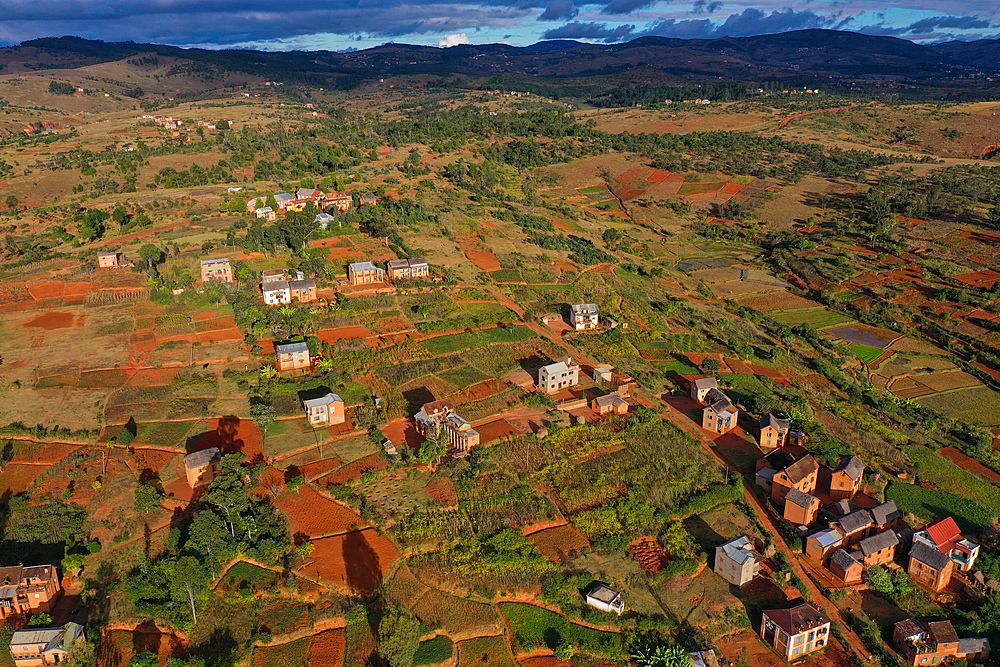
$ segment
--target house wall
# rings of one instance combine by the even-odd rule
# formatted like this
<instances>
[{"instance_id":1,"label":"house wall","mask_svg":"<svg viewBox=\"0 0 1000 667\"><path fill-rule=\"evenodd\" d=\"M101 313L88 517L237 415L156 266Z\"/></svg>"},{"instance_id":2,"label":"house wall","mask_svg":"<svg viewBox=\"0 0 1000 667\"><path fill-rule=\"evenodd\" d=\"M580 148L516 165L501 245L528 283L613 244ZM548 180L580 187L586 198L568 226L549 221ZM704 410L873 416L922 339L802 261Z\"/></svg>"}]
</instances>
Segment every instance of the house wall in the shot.
<instances>
[{"instance_id":1,"label":"house wall","mask_svg":"<svg viewBox=\"0 0 1000 667\"><path fill-rule=\"evenodd\" d=\"M308 352L299 352L288 354L277 354L277 367L279 371L292 370L303 368L308 368L310 364Z\"/></svg>"},{"instance_id":2,"label":"house wall","mask_svg":"<svg viewBox=\"0 0 1000 667\"><path fill-rule=\"evenodd\" d=\"M760 446L768 448L776 448L781 446L784 441L784 435L776 429L770 426L768 426L761 430L759 440Z\"/></svg>"},{"instance_id":3,"label":"house wall","mask_svg":"<svg viewBox=\"0 0 1000 667\"><path fill-rule=\"evenodd\" d=\"M836 563L831 561L829 570L846 584L853 584L861 581L862 577L863 568L861 564L857 563L846 569L842 568Z\"/></svg>"},{"instance_id":4,"label":"house wall","mask_svg":"<svg viewBox=\"0 0 1000 667\"><path fill-rule=\"evenodd\" d=\"M807 509L790 502L786 502L784 508L783 517L794 524L799 525L810 525L816 520L817 509L814 503L812 508Z\"/></svg>"},{"instance_id":5,"label":"house wall","mask_svg":"<svg viewBox=\"0 0 1000 667\"><path fill-rule=\"evenodd\" d=\"M830 496L835 499L852 498L856 495L858 489L859 483L855 483L851 478L842 472L834 472L831 478L830 489Z\"/></svg>"},{"instance_id":6,"label":"house wall","mask_svg":"<svg viewBox=\"0 0 1000 667\"><path fill-rule=\"evenodd\" d=\"M727 433L735 428L737 424L738 413L725 418L720 417L712 408L706 406L703 410L702 428L722 434Z\"/></svg>"},{"instance_id":7,"label":"house wall","mask_svg":"<svg viewBox=\"0 0 1000 667\"><path fill-rule=\"evenodd\" d=\"M870 555L864 559L864 565L868 567L890 563L894 560L895 551L895 547L887 547Z\"/></svg>"},{"instance_id":8,"label":"house wall","mask_svg":"<svg viewBox=\"0 0 1000 667\"><path fill-rule=\"evenodd\" d=\"M915 582L935 592L940 592L947 586L951 578L952 566L951 561L941 572L923 563L910 556L907 572Z\"/></svg>"},{"instance_id":9,"label":"house wall","mask_svg":"<svg viewBox=\"0 0 1000 667\"><path fill-rule=\"evenodd\" d=\"M772 490L772 500L780 503L792 488L796 488L804 493L812 494L816 487L816 482L817 474L813 473L801 480L796 484L792 483L784 472L779 472L774 475Z\"/></svg>"},{"instance_id":10,"label":"house wall","mask_svg":"<svg viewBox=\"0 0 1000 667\"><path fill-rule=\"evenodd\" d=\"M805 553L809 557L820 563L824 562L827 556L841 547L842 540L839 540L829 547L824 549L818 539L811 538L806 541Z\"/></svg>"}]
</instances>

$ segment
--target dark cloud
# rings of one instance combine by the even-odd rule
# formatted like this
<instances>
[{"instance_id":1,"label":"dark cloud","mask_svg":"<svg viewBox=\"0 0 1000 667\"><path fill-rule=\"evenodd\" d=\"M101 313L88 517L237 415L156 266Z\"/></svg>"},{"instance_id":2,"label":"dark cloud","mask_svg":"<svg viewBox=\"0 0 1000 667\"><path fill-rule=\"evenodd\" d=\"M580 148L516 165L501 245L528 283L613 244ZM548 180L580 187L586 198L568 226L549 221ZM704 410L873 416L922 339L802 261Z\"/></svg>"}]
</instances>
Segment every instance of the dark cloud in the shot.
<instances>
[{"instance_id":1,"label":"dark cloud","mask_svg":"<svg viewBox=\"0 0 1000 667\"><path fill-rule=\"evenodd\" d=\"M551 30L546 31L543 35L543 39L547 40L558 39L571 39L598 40L610 43L624 40L632 36L635 25L621 25L617 26L591 22L584 23L574 22Z\"/></svg>"},{"instance_id":2,"label":"dark cloud","mask_svg":"<svg viewBox=\"0 0 1000 667\"><path fill-rule=\"evenodd\" d=\"M788 8L768 14L754 8L747 8L742 13L730 15L723 23L719 24L707 19L663 20L652 25L641 34L686 38L701 38L738 37L765 34L774 34L789 31L830 27L833 19L808 10L796 11Z\"/></svg>"},{"instance_id":3,"label":"dark cloud","mask_svg":"<svg viewBox=\"0 0 1000 667\"><path fill-rule=\"evenodd\" d=\"M699 14L706 13L711 14L722 6L722 2L715 1L711 2L707 0L696 0L692 10L694 14Z\"/></svg>"},{"instance_id":4,"label":"dark cloud","mask_svg":"<svg viewBox=\"0 0 1000 667\"><path fill-rule=\"evenodd\" d=\"M538 18L539 21L547 21L570 20L576 16L579 10L575 6L573 0L553 0L546 8L544 12Z\"/></svg>"},{"instance_id":5,"label":"dark cloud","mask_svg":"<svg viewBox=\"0 0 1000 667\"><path fill-rule=\"evenodd\" d=\"M652 5L655 0L612 0L600 11L604 14L615 15L627 14L639 9Z\"/></svg>"},{"instance_id":6,"label":"dark cloud","mask_svg":"<svg viewBox=\"0 0 1000 667\"><path fill-rule=\"evenodd\" d=\"M920 20L908 26L904 31L908 33L923 33L934 30L947 28L964 30L990 28L990 22L975 16L936 16Z\"/></svg>"}]
</instances>

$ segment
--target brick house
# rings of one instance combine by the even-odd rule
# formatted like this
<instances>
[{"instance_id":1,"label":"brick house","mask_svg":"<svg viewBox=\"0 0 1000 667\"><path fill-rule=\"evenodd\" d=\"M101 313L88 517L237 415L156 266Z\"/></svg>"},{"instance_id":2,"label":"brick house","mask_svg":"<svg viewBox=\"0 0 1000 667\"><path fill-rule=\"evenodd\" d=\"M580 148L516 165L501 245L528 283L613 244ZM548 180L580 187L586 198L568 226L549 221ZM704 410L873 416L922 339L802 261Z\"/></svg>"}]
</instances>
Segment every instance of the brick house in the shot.
<instances>
[{"instance_id":1,"label":"brick house","mask_svg":"<svg viewBox=\"0 0 1000 667\"><path fill-rule=\"evenodd\" d=\"M894 501L890 500L871 509L870 512L873 518L875 528L880 531L886 530L895 529L901 525L903 517L903 513L898 509Z\"/></svg>"},{"instance_id":2,"label":"brick house","mask_svg":"<svg viewBox=\"0 0 1000 667\"><path fill-rule=\"evenodd\" d=\"M782 450L777 450L764 460L769 461L780 461L783 457L775 457L779 453L784 454L784 460L792 459L792 462L782 467L769 466L775 470L772 480L771 499L775 502L781 502L789 491L793 489L809 494L815 491L818 474L819 466L814 457L808 454L797 460Z\"/></svg>"},{"instance_id":3,"label":"brick house","mask_svg":"<svg viewBox=\"0 0 1000 667\"><path fill-rule=\"evenodd\" d=\"M796 660L825 647L830 635L830 620L826 615L811 604L799 599L788 603L781 608L767 610L763 611L760 632L762 639L788 661Z\"/></svg>"},{"instance_id":4,"label":"brick house","mask_svg":"<svg viewBox=\"0 0 1000 667\"><path fill-rule=\"evenodd\" d=\"M718 389L718 384L716 378L712 377L696 378L691 385L691 398L704 404L706 396L711 389Z\"/></svg>"},{"instance_id":5,"label":"brick house","mask_svg":"<svg viewBox=\"0 0 1000 667\"><path fill-rule=\"evenodd\" d=\"M860 488L862 482L865 465L861 459L856 456L852 456L843 458L832 474L830 485L830 496L835 499L853 498Z\"/></svg>"},{"instance_id":6,"label":"brick house","mask_svg":"<svg viewBox=\"0 0 1000 667\"><path fill-rule=\"evenodd\" d=\"M759 431L759 443L760 447L769 449L780 448L785 444L789 429L789 421L784 419L780 419L776 417L771 413L767 413L760 418Z\"/></svg>"},{"instance_id":7,"label":"brick house","mask_svg":"<svg viewBox=\"0 0 1000 667\"><path fill-rule=\"evenodd\" d=\"M935 592L942 592L950 582L954 567L954 563L949 555L923 542L914 541L909 556L907 572L915 582Z\"/></svg>"},{"instance_id":8,"label":"brick house","mask_svg":"<svg viewBox=\"0 0 1000 667\"><path fill-rule=\"evenodd\" d=\"M359 206L368 205L377 205L378 199L374 194L360 194L358 197Z\"/></svg>"},{"instance_id":9,"label":"brick house","mask_svg":"<svg viewBox=\"0 0 1000 667\"><path fill-rule=\"evenodd\" d=\"M989 642L984 638L972 638L960 639L950 621L922 621L912 618L897 622L894 626L893 641L903 655L906 663L914 667L938 665L958 659L963 659L970 663L984 662L989 658L990 648Z\"/></svg>"},{"instance_id":10,"label":"brick house","mask_svg":"<svg viewBox=\"0 0 1000 667\"><path fill-rule=\"evenodd\" d=\"M106 251L97 253L98 268L113 268L118 266L119 262L119 253L111 251Z\"/></svg>"},{"instance_id":11,"label":"brick house","mask_svg":"<svg viewBox=\"0 0 1000 667\"><path fill-rule=\"evenodd\" d=\"M895 532L890 529L861 540L857 545L857 549L861 556L862 563L866 568L891 563L895 557L895 552L899 542L898 538Z\"/></svg>"},{"instance_id":12,"label":"brick house","mask_svg":"<svg viewBox=\"0 0 1000 667\"><path fill-rule=\"evenodd\" d=\"M568 357L564 360L544 366L539 370L538 383L538 388L546 393L554 393L561 389L579 384L579 378L580 366Z\"/></svg>"},{"instance_id":13,"label":"brick house","mask_svg":"<svg viewBox=\"0 0 1000 667\"><path fill-rule=\"evenodd\" d=\"M348 279L352 285L363 285L384 283L386 279L385 271L379 267L375 266L371 261L359 262L350 264L348 268Z\"/></svg>"},{"instance_id":14,"label":"brick house","mask_svg":"<svg viewBox=\"0 0 1000 667\"><path fill-rule=\"evenodd\" d=\"M310 368L311 362L308 347L305 342L296 342L292 343L279 344L275 346L276 354L276 366L279 371L284 371Z\"/></svg>"},{"instance_id":15,"label":"brick house","mask_svg":"<svg viewBox=\"0 0 1000 667\"><path fill-rule=\"evenodd\" d=\"M599 321L598 310L596 304L576 304L570 306L570 322L576 331L594 329L598 327Z\"/></svg>"},{"instance_id":16,"label":"brick house","mask_svg":"<svg viewBox=\"0 0 1000 667\"><path fill-rule=\"evenodd\" d=\"M31 615L51 611L62 591L61 585L56 568L52 565L28 566L17 565L0 568L0 619L13 615Z\"/></svg>"},{"instance_id":17,"label":"brick house","mask_svg":"<svg viewBox=\"0 0 1000 667\"><path fill-rule=\"evenodd\" d=\"M842 549L838 549L830 556L829 568L832 574L841 580L846 585L855 584L861 582L863 571L863 564L855 558L856 552L850 553Z\"/></svg>"},{"instance_id":18,"label":"brick house","mask_svg":"<svg viewBox=\"0 0 1000 667\"><path fill-rule=\"evenodd\" d=\"M70 621L61 627L28 628L14 632L10 641L9 648L16 667L37 667L60 664L64 661L72 648L78 643L85 641L84 629L82 625Z\"/></svg>"},{"instance_id":19,"label":"brick house","mask_svg":"<svg viewBox=\"0 0 1000 667\"><path fill-rule=\"evenodd\" d=\"M763 558L755 549L747 536L741 536L716 547L715 555L714 572L736 586L742 587L750 583L761 570Z\"/></svg>"},{"instance_id":20,"label":"brick house","mask_svg":"<svg viewBox=\"0 0 1000 667\"><path fill-rule=\"evenodd\" d=\"M201 276L201 281L205 284L212 280L218 280L229 283L234 283L231 265L228 258L218 258L214 259L203 260L200 262Z\"/></svg>"},{"instance_id":21,"label":"brick house","mask_svg":"<svg viewBox=\"0 0 1000 667\"><path fill-rule=\"evenodd\" d=\"M429 277L429 266L427 262L424 258L411 258L407 259L402 259L390 260L387 265L387 272L389 280L410 279L416 279Z\"/></svg>"},{"instance_id":22,"label":"brick house","mask_svg":"<svg viewBox=\"0 0 1000 667\"><path fill-rule=\"evenodd\" d=\"M836 527L830 527L809 535L806 541L805 551L806 555L819 563L824 563L826 559L832 552L841 547L844 543L844 537Z\"/></svg>"},{"instance_id":23,"label":"brick house","mask_svg":"<svg viewBox=\"0 0 1000 667\"><path fill-rule=\"evenodd\" d=\"M796 525L808 526L815 522L820 506L820 502L818 498L793 488L785 494L784 499L783 518Z\"/></svg>"},{"instance_id":24,"label":"brick house","mask_svg":"<svg viewBox=\"0 0 1000 667\"><path fill-rule=\"evenodd\" d=\"M451 448L455 450L460 454L466 454L480 443L480 434L472 427L470 423L456 413L454 404L448 398L424 404L414 417L418 432L426 438L436 437L443 428L448 436Z\"/></svg>"},{"instance_id":25,"label":"brick house","mask_svg":"<svg viewBox=\"0 0 1000 667\"><path fill-rule=\"evenodd\" d=\"M340 396L331 392L322 397L303 400L305 412L310 425L314 428L343 423L346 419L344 401Z\"/></svg>"},{"instance_id":26,"label":"brick house","mask_svg":"<svg viewBox=\"0 0 1000 667\"><path fill-rule=\"evenodd\" d=\"M980 549L979 545L963 537L956 523L952 517L946 517L930 524L924 529L913 534L914 543L921 542L939 550L950 557L961 571L966 572L971 570L979 554Z\"/></svg>"},{"instance_id":27,"label":"brick house","mask_svg":"<svg viewBox=\"0 0 1000 667\"><path fill-rule=\"evenodd\" d=\"M216 474L218 464L221 460L221 450L217 447L212 447L207 449L187 454L184 458L186 477L189 486L193 489L199 486L210 484Z\"/></svg>"},{"instance_id":28,"label":"brick house","mask_svg":"<svg viewBox=\"0 0 1000 667\"><path fill-rule=\"evenodd\" d=\"M592 404L592 408L600 415L616 414L623 415L628 413L629 405L625 400L624 393L620 390L593 399Z\"/></svg>"},{"instance_id":29,"label":"brick house","mask_svg":"<svg viewBox=\"0 0 1000 667\"><path fill-rule=\"evenodd\" d=\"M735 407L724 393L717 389L712 389L705 396L707 404L702 411L702 428L721 434L727 433L737 426L739 410Z\"/></svg>"},{"instance_id":30,"label":"brick house","mask_svg":"<svg viewBox=\"0 0 1000 667\"><path fill-rule=\"evenodd\" d=\"M844 537L845 544L849 545L854 544L869 536L874 525L874 522L870 514L867 510L858 510L841 517L836 523L839 530Z\"/></svg>"},{"instance_id":31,"label":"brick house","mask_svg":"<svg viewBox=\"0 0 1000 667\"><path fill-rule=\"evenodd\" d=\"M324 202L324 206L328 208L335 208L340 211L347 211L351 206L353 202L353 199L350 195L342 193L327 193Z\"/></svg>"}]
</instances>

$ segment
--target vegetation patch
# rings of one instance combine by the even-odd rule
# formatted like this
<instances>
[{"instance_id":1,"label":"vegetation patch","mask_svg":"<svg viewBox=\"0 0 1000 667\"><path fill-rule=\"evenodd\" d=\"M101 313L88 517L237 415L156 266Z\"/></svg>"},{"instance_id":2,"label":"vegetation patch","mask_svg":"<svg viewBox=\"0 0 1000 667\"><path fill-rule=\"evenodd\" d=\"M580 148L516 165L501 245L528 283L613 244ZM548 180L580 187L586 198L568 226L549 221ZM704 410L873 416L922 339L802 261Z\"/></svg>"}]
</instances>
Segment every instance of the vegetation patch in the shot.
<instances>
[{"instance_id":1,"label":"vegetation patch","mask_svg":"<svg viewBox=\"0 0 1000 667\"><path fill-rule=\"evenodd\" d=\"M413 658L413 665L435 665L451 658L454 652L454 644L450 638L444 635L439 635L429 640L424 641L419 644Z\"/></svg>"},{"instance_id":2,"label":"vegetation patch","mask_svg":"<svg viewBox=\"0 0 1000 667\"><path fill-rule=\"evenodd\" d=\"M900 510L914 514L926 523L950 516L954 517L961 530L971 533L978 533L991 525L994 515L987 509L976 502L941 491L922 487L911 484L894 482L890 485L886 492L886 500L894 500Z\"/></svg>"}]
</instances>

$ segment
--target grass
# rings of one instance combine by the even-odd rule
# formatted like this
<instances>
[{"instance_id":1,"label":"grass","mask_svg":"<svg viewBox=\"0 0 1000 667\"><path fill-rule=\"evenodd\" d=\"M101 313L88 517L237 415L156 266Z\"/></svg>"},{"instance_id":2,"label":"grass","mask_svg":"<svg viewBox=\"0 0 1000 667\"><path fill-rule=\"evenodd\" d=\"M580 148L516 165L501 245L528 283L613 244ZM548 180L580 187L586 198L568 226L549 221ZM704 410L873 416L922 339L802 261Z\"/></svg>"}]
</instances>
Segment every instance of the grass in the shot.
<instances>
[{"instance_id":1,"label":"grass","mask_svg":"<svg viewBox=\"0 0 1000 667\"><path fill-rule=\"evenodd\" d=\"M431 338L422 342L423 346L434 355L442 355L477 348L496 343L513 343L533 339L537 335L525 326L511 326L509 327L498 327L471 332Z\"/></svg>"},{"instance_id":2,"label":"grass","mask_svg":"<svg viewBox=\"0 0 1000 667\"><path fill-rule=\"evenodd\" d=\"M364 457L370 454L380 451L376 446L366 435L360 435L334 441L328 445L324 445L324 451L328 452L332 451L342 463L346 464Z\"/></svg>"},{"instance_id":3,"label":"grass","mask_svg":"<svg viewBox=\"0 0 1000 667\"><path fill-rule=\"evenodd\" d=\"M313 435L303 434L295 420L280 420L269 424L264 443L264 447L268 455L272 457L293 451L314 442Z\"/></svg>"},{"instance_id":4,"label":"grass","mask_svg":"<svg viewBox=\"0 0 1000 667\"><path fill-rule=\"evenodd\" d=\"M525 651L542 646L553 648L563 643L570 643L575 645L579 651L609 657L624 657L620 635L616 633L600 631L570 623L563 616L543 608L528 604L516 603L500 603L501 611L508 620L518 645Z\"/></svg>"},{"instance_id":5,"label":"grass","mask_svg":"<svg viewBox=\"0 0 1000 667\"><path fill-rule=\"evenodd\" d=\"M950 516L954 518L960 529L965 532L978 533L991 525L993 517L987 509L975 502L946 492L920 487L912 484L893 482L886 492L886 499L895 501L900 510L911 513L923 520L929 522Z\"/></svg>"},{"instance_id":6,"label":"grass","mask_svg":"<svg viewBox=\"0 0 1000 667\"><path fill-rule=\"evenodd\" d=\"M264 647L258 647L255 651L256 665L267 667L307 667L311 637L305 637L288 643Z\"/></svg>"},{"instance_id":7,"label":"grass","mask_svg":"<svg viewBox=\"0 0 1000 667\"><path fill-rule=\"evenodd\" d=\"M35 389L74 387L79 379L77 375L67 374L62 375L56 375L38 378Z\"/></svg>"},{"instance_id":8,"label":"grass","mask_svg":"<svg viewBox=\"0 0 1000 667\"><path fill-rule=\"evenodd\" d=\"M995 516L1000 516L1000 493L994 485L960 467L946 457L924 446L915 445L901 447L917 468L920 479L932 482L943 491L975 502Z\"/></svg>"},{"instance_id":9,"label":"grass","mask_svg":"<svg viewBox=\"0 0 1000 667\"><path fill-rule=\"evenodd\" d=\"M460 388L475 384L483 380L487 379L487 376L476 369L469 366L460 366L437 374L440 378Z\"/></svg>"},{"instance_id":10,"label":"grass","mask_svg":"<svg viewBox=\"0 0 1000 667\"><path fill-rule=\"evenodd\" d=\"M431 639L420 643L413 657L413 665L432 665L442 662L451 658L454 652L454 645L450 638L444 635L439 635Z\"/></svg>"},{"instance_id":11,"label":"grass","mask_svg":"<svg viewBox=\"0 0 1000 667\"><path fill-rule=\"evenodd\" d=\"M885 352L882 349L862 344L854 344L849 347L850 352L869 365Z\"/></svg>"},{"instance_id":12,"label":"grass","mask_svg":"<svg viewBox=\"0 0 1000 667\"><path fill-rule=\"evenodd\" d=\"M279 575L273 571L245 562L238 562L230 568L220 582L218 587L224 590L237 588L247 588L257 591L267 590L277 582Z\"/></svg>"},{"instance_id":13,"label":"grass","mask_svg":"<svg viewBox=\"0 0 1000 667\"><path fill-rule=\"evenodd\" d=\"M691 364L680 360L671 360L673 361L655 362L654 365L661 371L668 374L673 373L680 375L693 374L697 374L701 372L698 368Z\"/></svg>"},{"instance_id":14,"label":"grass","mask_svg":"<svg viewBox=\"0 0 1000 667\"><path fill-rule=\"evenodd\" d=\"M186 422L147 422L137 424L136 443L170 447L183 445L184 438L190 432L196 421Z\"/></svg>"},{"instance_id":15,"label":"grass","mask_svg":"<svg viewBox=\"0 0 1000 667\"><path fill-rule=\"evenodd\" d=\"M490 274L494 281L500 283L521 282L523 281L523 277L518 269L500 269L502 270L495 271Z\"/></svg>"},{"instance_id":16,"label":"grass","mask_svg":"<svg viewBox=\"0 0 1000 667\"><path fill-rule=\"evenodd\" d=\"M517 667L503 636L492 636L488 637L480 637L458 643L459 664L462 667Z\"/></svg>"},{"instance_id":17,"label":"grass","mask_svg":"<svg viewBox=\"0 0 1000 667\"><path fill-rule=\"evenodd\" d=\"M920 405L936 410L956 419L969 423L980 422L984 425L990 427L1000 426L1000 394L985 387L976 388L936 394L914 400Z\"/></svg>"}]
</instances>

